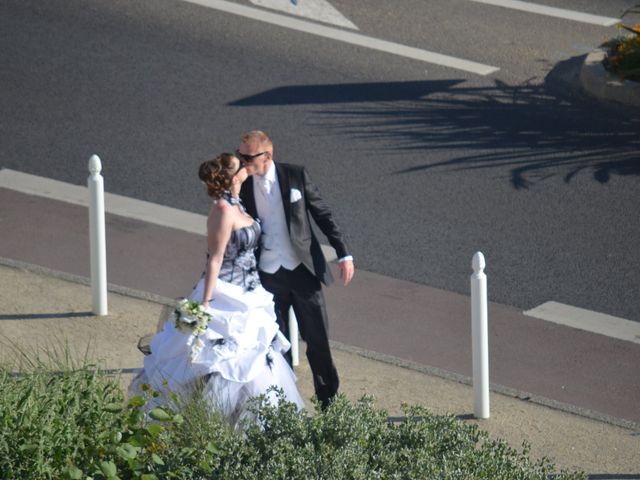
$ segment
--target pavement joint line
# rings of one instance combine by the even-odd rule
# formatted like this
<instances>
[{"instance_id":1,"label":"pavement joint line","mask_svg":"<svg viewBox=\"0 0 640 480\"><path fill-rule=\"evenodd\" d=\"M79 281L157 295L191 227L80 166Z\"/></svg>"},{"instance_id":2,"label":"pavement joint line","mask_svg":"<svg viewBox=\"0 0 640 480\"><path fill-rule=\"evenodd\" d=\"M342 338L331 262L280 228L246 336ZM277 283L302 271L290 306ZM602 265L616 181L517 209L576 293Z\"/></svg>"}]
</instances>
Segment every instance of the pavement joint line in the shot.
<instances>
[{"instance_id":1,"label":"pavement joint line","mask_svg":"<svg viewBox=\"0 0 640 480\"><path fill-rule=\"evenodd\" d=\"M206 235L206 228L207 216L112 193L104 192L106 213L175 229L198 235ZM89 196L88 187L76 185L48 178L8 169L3 167L0 171L0 187L28 194L56 200L89 208ZM336 260L337 256L334 249L328 245L321 243L321 248L328 262Z\"/></svg>"},{"instance_id":2,"label":"pavement joint line","mask_svg":"<svg viewBox=\"0 0 640 480\"><path fill-rule=\"evenodd\" d=\"M640 433L640 423L616 417L544 397L505 386L491 383L489 388L492 392L527 402L589 419L635 431ZM348 345L338 341L330 340L331 347L337 350L390 365L438 377L446 380L471 386L472 381L471 377L386 354L365 349L360 347ZM90 287L90 278L4 257L0 257L0 265L7 267L25 270L34 273ZM176 300L151 293L112 284L108 284L108 290L112 293L173 307ZM109 369L115 372L135 373L139 370L134 368Z\"/></svg>"},{"instance_id":3,"label":"pavement joint line","mask_svg":"<svg viewBox=\"0 0 640 480\"><path fill-rule=\"evenodd\" d=\"M600 16L577 11L564 9L516 0L469 0L479 3L527 12L547 16L555 17L578 22L610 27L622 21L616 18Z\"/></svg>"},{"instance_id":4,"label":"pavement joint line","mask_svg":"<svg viewBox=\"0 0 640 480\"><path fill-rule=\"evenodd\" d=\"M224 0L182 0L194 4L258 21L350 44L424 62L443 66L484 76L497 72L500 68L421 49L375 38L337 28L319 24L303 20Z\"/></svg>"}]
</instances>

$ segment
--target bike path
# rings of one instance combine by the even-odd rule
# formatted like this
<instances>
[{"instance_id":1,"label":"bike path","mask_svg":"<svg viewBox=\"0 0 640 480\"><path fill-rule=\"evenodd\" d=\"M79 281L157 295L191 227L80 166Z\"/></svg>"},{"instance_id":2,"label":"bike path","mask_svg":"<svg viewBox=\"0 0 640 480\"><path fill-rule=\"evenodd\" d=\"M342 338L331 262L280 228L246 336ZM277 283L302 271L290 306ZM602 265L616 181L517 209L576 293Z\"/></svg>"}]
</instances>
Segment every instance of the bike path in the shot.
<instances>
[{"instance_id":1,"label":"bike path","mask_svg":"<svg viewBox=\"0 0 640 480\"><path fill-rule=\"evenodd\" d=\"M495 390L614 423L636 426L640 423L640 376L636 373L640 360L640 345L528 317L516 308L489 302L490 380ZM337 285L326 289L332 340L359 350L365 355L382 358L463 382L471 375L470 305L468 296L436 289L357 269L355 280L347 288ZM183 296L189 293L203 269L206 247L205 237L120 216L106 214L108 279L110 283L171 298ZM86 277L89 273L88 211L85 207L0 188L0 256ZM487 270L491 292L490 264Z\"/></svg>"}]
</instances>

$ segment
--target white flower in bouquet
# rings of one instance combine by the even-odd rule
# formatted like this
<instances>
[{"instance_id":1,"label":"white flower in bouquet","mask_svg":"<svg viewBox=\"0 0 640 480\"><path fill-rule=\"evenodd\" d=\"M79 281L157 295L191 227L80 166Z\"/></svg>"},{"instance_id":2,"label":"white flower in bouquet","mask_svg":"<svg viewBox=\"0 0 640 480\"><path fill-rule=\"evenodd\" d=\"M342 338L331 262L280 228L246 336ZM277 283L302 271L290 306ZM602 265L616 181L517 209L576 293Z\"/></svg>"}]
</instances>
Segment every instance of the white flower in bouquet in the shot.
<instances>
[{"instance_id":1,"label":"white flower in bouquet","mask_svg":"<svg viewBox=\"0 0 640 480\"><path fill-rule=\"evenodd\" d=\"M204 308L200 303L186 299L182 299L177 304L173 314L173 318L176 329L183 333L194 335L196 337L204 333L211 318L209 314L205 312Z\"/></svg>"}]
</instances>

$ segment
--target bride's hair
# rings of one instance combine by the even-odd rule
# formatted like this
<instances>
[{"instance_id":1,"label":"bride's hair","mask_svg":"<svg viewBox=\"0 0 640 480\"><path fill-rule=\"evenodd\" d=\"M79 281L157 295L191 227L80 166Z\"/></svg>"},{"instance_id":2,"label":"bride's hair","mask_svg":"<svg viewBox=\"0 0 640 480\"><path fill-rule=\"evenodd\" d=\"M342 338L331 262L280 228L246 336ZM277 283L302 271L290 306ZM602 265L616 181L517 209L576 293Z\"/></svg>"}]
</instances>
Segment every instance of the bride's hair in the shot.
<instances>
[{"instance_id":1,"label":"bride's hair","mask_svg":"<svg viewBox=\"0 0 640 480\"><path fill-rule=\"evenodd\" d=\"M221 198L225 191L229 191L234 176L237 172L237 164L233 162L235 155L228 153L223 153L212 160L208 160L202 163L199 168L199 178L206 184L208 195L215 199Z\"/></svg>"}]
</instances>

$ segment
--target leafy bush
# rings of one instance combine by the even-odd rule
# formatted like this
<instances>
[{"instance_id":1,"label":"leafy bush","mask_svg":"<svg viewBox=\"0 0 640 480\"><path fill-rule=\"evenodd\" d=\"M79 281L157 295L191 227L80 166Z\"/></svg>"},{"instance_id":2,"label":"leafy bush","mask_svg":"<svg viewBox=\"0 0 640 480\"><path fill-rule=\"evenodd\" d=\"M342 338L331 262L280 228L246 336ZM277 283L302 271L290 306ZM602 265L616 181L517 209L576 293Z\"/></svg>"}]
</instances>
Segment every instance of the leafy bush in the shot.
<instances>
[{"instance_id":1,"label":"leafy bush","mask_svg":"<svg viewBox=\"0 0 640 480\"><path fill-rule=\"evenodd\" d=\"M631 36L618 36L609 43L609 50L604 63L607 69L625 79L640 81L640 23L631 28L620 24L620 27L634 34Z\"/></svg>"},{"instance_id":2,"label":"leafy bush","mask_svg":"<svg viewBox=\"0 0 640 480\"><path fill-rule=\"evenodd\" d=\"M518 452L503 441L491 439L475 425L463 423L452 416L435 416L423 407L404 407L407 421L397 424L389 424L386 412L374 408L371 398L365 397L353 403L340 396L326 412L310 417L304 412L296 412L290 404L277 408L263 404L258 406L259 422L246 429L246 443L254 449L258 462L251 467L250 478L383 479L547 479L554 469L548 460L532 461L528 458L528 445ZM562 472L557 478L572 479L584 478L583 474ZM241 478L224 476L224 472L219 472L220 478Z\"/></svg>"},{"instance_id":3,"label":"leafy bush","mask_svg":"<svg viewBox=\"0 0 640 480\"><path fill-rule=\"evenodd\" d=\"M196 396L193 400L181 401L173 394L171 403L148 411L149 402L156 394L148 390L124 403L117 381L89 367L55 374L39 369L19 377L0 369L0 478L145 479L245 479L250 478L291 479L546 479L553 474L553 466L547 460L531 461L527 445L519 452L502 441L491 439L475 425L467 424L449 416L435 416L422 407L405 407L406 422L389 423L386 412L374 408L370 397L353 403L341 396L325 411L313 415L281 400L279 407L268 404L265 398L253 399L250 409L254 419L237 430ZM568 479L584 478L582 474L561 473L555 478Z\"/></svg>"},{"instance_id":4,"label":"leafy bush","mask_svg":"<svg viewBox=\"0 0 640 480\"><path fill-rule=\"evenodd\" d=\"M112 442L112 435L121 430L122 418L111 413L121 408L123 396L116 379L108 379L99 372L89 368L54 373L39 368L23 376L13 376L5 369L0 369L0 478L15 479L40 479L72 477L77 467L89 472L97 467L93 462L101 457L106 445Z\"/></svg>"}]
</instances>

